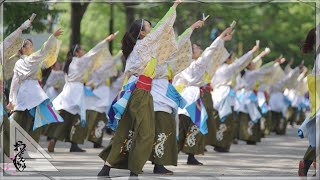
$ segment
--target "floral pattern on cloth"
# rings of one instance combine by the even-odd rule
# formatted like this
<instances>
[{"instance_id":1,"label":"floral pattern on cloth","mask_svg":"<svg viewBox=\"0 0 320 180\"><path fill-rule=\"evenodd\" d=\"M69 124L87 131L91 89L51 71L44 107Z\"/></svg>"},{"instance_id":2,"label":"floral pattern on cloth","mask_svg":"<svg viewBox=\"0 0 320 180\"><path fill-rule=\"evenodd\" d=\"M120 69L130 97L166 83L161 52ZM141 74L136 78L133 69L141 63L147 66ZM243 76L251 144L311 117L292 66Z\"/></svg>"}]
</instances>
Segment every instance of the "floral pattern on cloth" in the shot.
<instances>
[{"instance_id":1,"label":"floral pattern on cloth","mask_svg":"<svg viewBox=\"0 0 320 180\"><path fill-rule=\"evenodd\" d=\"M173 73L173 75L175 75L179 73L185 69L191 64L192 60L192 48L191 44L190 37L193 31L192 28L188 28L183 34L179 36L177 41L178 43L178 51L168 60L168 64L169 63ZM170 78L173 79L173 78L174 77Z\"/></svg>"},{"instance_id":2,"label":"floral pattern on cloth","mask_svg":"<svg viewBox=\"0 0 320 180\"><path fill-rule=\"evenodd\" d=\"M158 136L157 141L154 146L155 153L154 157L155 156L159 158L162 158L164 154L165 148L165 146L164 145L168 138L171 134L171 133L167 135L164 133L159 133Z\"/></svg>"},{"instance_id":3,"label":"floral pattern on cloth","mask_svg":"<svg viewBox=\"0 0 320 180\"><path fill-rule=\"evenodd\" d=\"M158 65L165 64L168 59L178 50L178 46L175 37L173 26L176 16L176 12L175 8L170 8L166 15L157 23L156 27L153 28L151 32L142 39L138 39L134 48L127 59L126 67L125 71L127 75L131 76L132 75L138 76L144 73L148 63L151 59L156 59Z\"/></svg>"}]
</instances>

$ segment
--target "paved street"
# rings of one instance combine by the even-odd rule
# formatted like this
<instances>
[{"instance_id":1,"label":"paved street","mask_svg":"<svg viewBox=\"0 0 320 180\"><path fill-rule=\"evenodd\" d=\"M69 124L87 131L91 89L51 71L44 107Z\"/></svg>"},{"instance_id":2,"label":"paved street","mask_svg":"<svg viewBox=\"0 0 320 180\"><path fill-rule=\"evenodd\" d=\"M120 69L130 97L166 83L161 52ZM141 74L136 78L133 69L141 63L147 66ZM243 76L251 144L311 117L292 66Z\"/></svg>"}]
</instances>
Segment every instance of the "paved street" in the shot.
<instances>
[{"instance_id":1,"label":"paved street","mask_svg":"<svg viewBox=\"0 0 320 180\"><path fill-rule=\"evenodd\" d=\"M263 139L262 142L255 146L250 146L241 141L238 145L233 145L230 153L218 153L214 152L212 147L207 146L208 152L203 156L198 156L198 160L204 163L204 166L190 166L186 165L186 161L187 155L180 153L177 167L167 167L175 172L175 176L155 176L152 174L153 166L149 161L144 168L144 173L140 175L140 179L148 179L152 178L167 179L202 179L206 178L211 179L232 179L235 177L239 177L243 179L251 179L247 177L254 179L262 179L262 175L266 179L272 178L281 179L298 179L297 174L298 162L303 156L308 144L306 139L302 140L298 139L296 135L297 129L289 127L287 135L283 136L271 135ZM104 163L97 155L102 149L92 149L92 143L87 142L83 147L88 151L85 153L69 153L69 143L58 142L56 148L56 152L50 154L52 158L50 162L59 170L55 172L42 172L39 174L27 172L19 173L17 175L34 175L41 179L48 179L45 177L53 177L50 179L96 179L96 175ZM111 169L111 176L116 179L126 179L130 171ZM41 146L47 148L47 143L44 136L41 141ZM104 136L104 146L108 143L110 136ZM310 176L316 172L313 167L309 172ZM9 179L17 179L16 176Z\"/></svg>"}]
</instances>

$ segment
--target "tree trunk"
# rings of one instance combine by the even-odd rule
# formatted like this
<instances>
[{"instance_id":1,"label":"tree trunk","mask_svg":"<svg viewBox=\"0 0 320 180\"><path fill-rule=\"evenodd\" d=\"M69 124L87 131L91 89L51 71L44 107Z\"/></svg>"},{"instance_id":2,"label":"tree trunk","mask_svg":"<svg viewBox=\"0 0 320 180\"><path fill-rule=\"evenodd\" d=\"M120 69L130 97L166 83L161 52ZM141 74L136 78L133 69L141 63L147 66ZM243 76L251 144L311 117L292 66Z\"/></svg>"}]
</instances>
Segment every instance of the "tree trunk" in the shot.
<instances>
[{"instance_id":1,"label":"tree trunk","mask_svg":"<svg viewBox=\"0 0 320 180\"><path fill-rule=\"evenodd\" d=\"M139 4L140 3L124 3L125 5L126 21L126 30L128 31L131 25L134 21L135 20L134 16L135 10L134 12L134 8L128 6L131 6Z\"/></svg>"},{"instance_id":2,"label":"tree trunk","mask_svg":"<svg viewBox=\"0 0 320 180\"><path fill-rule=\"evenodd\" d=\"M109 28L110 34L113 33L114 33L113 20L114 22L114 4L112 3L110 3L110 15ZM112 54L113 50L113 41L112 41L110 42L109 43L109 50L112 56L113 52Z\"/></svg>"},{"instance_id":3,"label":"tree trunk","mask_svg":"<svg viewBox=\"0 0 320 180\"><path fill-rule=\"evenodd\" d=\"M86 10L90 2L86 2L84 3L71 3L71 35L70 44L70 48L75 44L80 44L81 42L81 21Z\"/></svg>"}]
</instances>

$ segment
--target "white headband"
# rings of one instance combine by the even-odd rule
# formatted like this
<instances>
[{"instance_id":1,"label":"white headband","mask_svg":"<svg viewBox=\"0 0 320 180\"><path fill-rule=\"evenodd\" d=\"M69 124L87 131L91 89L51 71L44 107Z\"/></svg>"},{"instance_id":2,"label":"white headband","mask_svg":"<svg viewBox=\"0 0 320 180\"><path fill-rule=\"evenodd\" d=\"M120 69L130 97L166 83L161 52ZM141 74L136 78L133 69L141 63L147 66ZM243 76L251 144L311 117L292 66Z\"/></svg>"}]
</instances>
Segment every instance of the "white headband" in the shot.
<instances>
[{"instance_id":1,"label":"white headband","mask_svg":"<svg viewBox=\"0 0 320 180\"><path fill-rule=\"evenodd\" d=\"M144 19L141 19L142 23L141 21L141 25L140 30L136 39L137 41L139 39L140 33L142 30L144 23Z\"/></svg>"},{"instance_id":2,"label":"white headband","mask_svg":"<svg viewBox=\"0 0 320 180\"><path fill-rule=\"evenodd\" d=\"M73 52L73 56L75 52L78 47L78 44L76 44L74 49Z\"/></svg>"}]
</instances>

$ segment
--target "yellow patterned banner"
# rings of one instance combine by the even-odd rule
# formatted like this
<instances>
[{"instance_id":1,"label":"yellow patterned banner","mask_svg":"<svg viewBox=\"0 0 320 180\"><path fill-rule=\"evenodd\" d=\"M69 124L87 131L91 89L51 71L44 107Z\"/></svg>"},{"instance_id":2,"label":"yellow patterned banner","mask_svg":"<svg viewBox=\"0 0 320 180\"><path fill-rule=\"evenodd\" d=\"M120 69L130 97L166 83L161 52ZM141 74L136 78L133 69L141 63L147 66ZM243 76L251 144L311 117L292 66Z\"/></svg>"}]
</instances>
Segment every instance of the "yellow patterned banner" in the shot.
<instances>
[{"instance_id":1,"label":"yellow patterned banner","mask_svg":"<svg viewBox=\"0 0 320 180\"><path fill-rule=\"evenodd\" d=\"M319 109L320 105L320 76L309 75L308 78L309 95L312 107L312 112L310 116L312 118Z\"/></svg>"}]
</instances>

